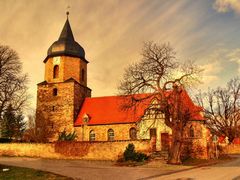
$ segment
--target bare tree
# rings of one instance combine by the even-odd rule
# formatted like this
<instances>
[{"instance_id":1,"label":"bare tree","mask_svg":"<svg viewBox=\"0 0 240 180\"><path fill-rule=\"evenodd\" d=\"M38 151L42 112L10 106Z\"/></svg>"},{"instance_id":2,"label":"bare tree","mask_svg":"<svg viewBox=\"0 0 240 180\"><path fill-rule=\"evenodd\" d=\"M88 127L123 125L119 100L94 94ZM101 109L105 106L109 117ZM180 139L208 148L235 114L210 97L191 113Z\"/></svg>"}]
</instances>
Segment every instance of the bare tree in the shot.
<instances>
[{"instance_id":1,"label":"bare tree","mask_svg":"<svg viewBox=\"0 0 240 180\"><path fill-rule=\"evenodd\" d=\"M176 164L182 163L180 158L183 142L183 132L187 122L191 119L192 115L184 103L184 93L187 94L183 86L190 86L197 82L198 82L198 76L201 70L198 68L191 62L184 64L180 64L175 57L176 54L169 44L163 44L159 45L152 42L148 42L144 44L142 52L142 59L138 62L128 67L125 72L123 79L120 83L119 88L120 94L128 95L132 96L132 100L124 107L136 106L144 101L154 98L158 99L159 104L159 108L155 109L156 113L160 112L165 114L165 122L172 130L172 145L170 150L169 163ZM134 94L147 93L144 97L135 95Z\"/></svg>"},{"instance_id":2,"label":"bare tree","mask_svg":"<svg viewBox=\"0 0 240 180\"><path fill-rule=\"evenodd\" d=\"M27 79L27 75L22 73L22 65L16 52L7 46L1 46L0 44L0 123L1 123L3 116L4 112L10 104L11 105L14 111L21 111L22 109L26 104L29 96L27 94L27 85L26 87Z\"/></svg>"},{"instance_id":3,"label":"bare tree","mask_svg":"<svg viewBox=\"0 0 240 180\"><path fill-rule=\"evenodd\" d=\"M38 122L38 126L36 126L36 117L35 112L32 112L32 113L28 115L28 122L26 130L23 137L23 140L27 142L33 142L44 143L49 142L49 138L52 138L53 134L56 133L52 125L53 125L53 122L46 120L46 118L41 118L42 120Z\"/></svg>"},{"instance_id":4,"label":"bare tree","mask_svg":"<svg viewBox=\"0 0 240 180\"><path fill-rule=\"evenodd\" d=\"M200 92L196 97L197 103L203 107L204 107L205 115L207 120L207 124L211 131L215 134L221 136L227 136L230 143L234 140L235 137L239 137L240 135L240 81L239 77L237 77L229 81L226 88L222 88L220 87L214 90L209 89L207 93L202 93Z\"/></svg>"}]
</instances>

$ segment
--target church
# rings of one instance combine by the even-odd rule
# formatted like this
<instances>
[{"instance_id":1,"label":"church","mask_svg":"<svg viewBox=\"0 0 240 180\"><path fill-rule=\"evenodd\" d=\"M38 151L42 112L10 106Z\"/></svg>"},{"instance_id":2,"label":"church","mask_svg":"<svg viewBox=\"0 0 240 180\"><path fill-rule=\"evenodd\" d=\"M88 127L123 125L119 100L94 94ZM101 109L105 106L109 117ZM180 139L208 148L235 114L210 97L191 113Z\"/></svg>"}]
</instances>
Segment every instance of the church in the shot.
<instances>
[{"instance_id":1,"label":"church","mask_svg":"<svg viewBox=\"0 0 240 180\"><path fill-rule=\"evenodd\" d=\"M153 140L153 146L155 151L166 150L169 148L171 137L171 130L164 122L164 114L158 114L156 118L152 110L149 105L150 104L157 106L157 102L153 99L149 104L143 104L137 108L130 108L124 111L120 107L123 101L130 97L126 96L91 97L91 90L87 85L88 72L87 67L89 62L85 57L85 50L79 43L75 41L68 17L59 36L59 38L48 49L46 58L44 59L45 69L44 81L38 84L37 97L36 123L37 131L43 131L48 133L48 140L51 142L57 141L59 134L65 130L69 133L75 131L77 135L77 141L101 142L106 141L110 142L121 141L130 141ZM193 116L186 132L186 137L200 143L203 147L207 147L207 129L205 125L205 120L200 112ZM195 111L200 108L194 104L186 91L183 95L189 110ZM139 94L136 96L144 96L144 94Z\"/></svg>"}]
</instances>

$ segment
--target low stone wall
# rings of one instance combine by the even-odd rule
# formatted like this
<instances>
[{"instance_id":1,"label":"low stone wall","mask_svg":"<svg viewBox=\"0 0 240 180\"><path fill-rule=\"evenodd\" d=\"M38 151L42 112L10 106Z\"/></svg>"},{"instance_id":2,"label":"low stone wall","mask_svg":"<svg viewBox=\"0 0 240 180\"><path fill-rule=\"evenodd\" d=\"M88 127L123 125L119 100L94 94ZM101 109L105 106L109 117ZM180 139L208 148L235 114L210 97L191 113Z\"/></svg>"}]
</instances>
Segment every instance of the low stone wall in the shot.
<instances>
[{"instance_id":1,"label":"low stone wall","mask_svg":"<svg viewBox=\"0 0 240 180\"><path fill-rule=\"evenodd\" d=\"M229 144L231 145L220 146L220 149L222 153L227 154L240 154L240 144Z\"/></svg>"},{"instance_id":2,"label":"low stone wall","mask_svg":"<svg viewBox=\"0 0 240 180\"><path fill-rule=\"evenodd\" d=\"M202 139L194 138L187 138L189 139L185 139L183 146L182 159L186 159L190 157L192 158L201 159L207 159L209 158L208 153L207 143L206 145L205 142L202 141Z\"/></svg>"},{"instance_id":3,"label":"low stone wall","mask_svg":"<svg viewBox=\"0 0 240 180\"><path fill-rule=\"evenodd\" d=\"M23 156L34 157L53 158L61 158L61 154L55 153L55 145L53 144L47 143L49 144L41 144L33 143L35 144L29 143L2 143L4 144L0 144L0 155L3 156L3 155L10 156Z\"/></svg>"},{"instance_id":4,"label":"low stone wall","mask_svg":"<svg viewBox=\"0 0 240 180\"><path fill-rule=\"evenodd\" d=\"M129 143L134 143L136 151L144 152L147 153L151 151L151 144L149 140L144 140L142 141L126 141L104 142L62 142L43 144L18 143L0 144L0 155L15 156L22 156L35 157L65 159L79 159L100 160L116 160L121 157L125 149Z\"/></svg>"}]
</instances>

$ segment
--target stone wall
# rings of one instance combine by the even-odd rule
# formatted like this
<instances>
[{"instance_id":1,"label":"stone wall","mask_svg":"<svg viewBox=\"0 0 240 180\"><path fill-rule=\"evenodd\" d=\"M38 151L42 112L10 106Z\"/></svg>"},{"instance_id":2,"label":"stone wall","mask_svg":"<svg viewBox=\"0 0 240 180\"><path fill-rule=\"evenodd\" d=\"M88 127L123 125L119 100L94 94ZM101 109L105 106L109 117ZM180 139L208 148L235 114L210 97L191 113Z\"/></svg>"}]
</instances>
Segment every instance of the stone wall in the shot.
<instances>
[{"instance_id":1,"label":"stone wall","mask_svg":"<svg viewBox=\"0 0 240 180\"><path fill-rule=\"evenodd\" d=\"M46 61L45 66L45 80L48 82L52 82L56 83L59 82L63 82L68 79L71 78L73 78L80 83L85 86L87 86L87 63L79 58L66 56L60 56L55 58L55 59L58 58L59 59L58 61L54 61L54 58L50 58ZM54 79L53 76L53 67L56 65L60 66L59 67L59 78ZM84 77L84 81L81 80L81 71L83 68L85 73Z\"/></svg>"},{"instance_id":2,"label":"stone wall","mask_svg":"<svg viewBox=\"0 0 240 180\"><path fill-rule=\"evenodd\" d=\"M33 157L52 158L60 158L61 156L61 154L55 153L55 145L53 144L47 143L49 144L39 144L21 143L2 143L4 144L0 144L0 156L6 155L7 156L22 156Z\"/></svg>"},{"instance_id":3,"label":"stone wall","mask_svg":"<svg viewBox=\"0 0 240 180\"><path fill-rule=\"evenodd\" d=\"M63 83L52 83L42 84L38 85L37 105L36 118L36 126L38 131L44 132L48 128L47 135L49 141L53 141L57 140L59 133L65 129L69 132L73 132L74 128L73 129L74 113L74 82L67 82ZM57 87L57 96L53 96L53 89Z\"/></svg>"},{"instance_id":4,"label":"stone wall","mask_svg":"<svg viewBox=\"0 0 240 180\"><path fill-rule=\"evenodd\" d=\"M220 146L220 149L221 153L228 154L240 154L240 144L229 144L231 145Z\"/></svg>"},{"instance_id":5,"label":"stone wall","mask_svg":"<svg viewBox=\"0 0 240 180\"><path fill-rule=\"evenodd\" d=\"M137 151L143 152L147 153L151 151L151 145L150 141L147 140L143 141L125 141L103 142L63 142L43 144L16 143L6 144L0 144L0 156L4 155L11 156L19 156L38 157L47 158L68 159L75 159L98 160L116 160L121 157L125 149L129 143L133 143Z\"/></svg>"},{"instance_id":6,"label":"stone wall","mask_svg":"<svg viewBox=\"0 0 240 180\"><path fill-rule=\"evenodd\" d=\"M100 125L88 126L86 125L82 127L75 127L75 131L76 131L78 137L77 138L78 141L89 141L89 134L92 129L95 133L95 141L108 141L108 135L107 133L109 129L112 129L114 132L114 140L130 140L129 130L133 127L136 128L136 124L134 123L130 123L128 124L120 124Z\"/></svg>"}]
</instances>

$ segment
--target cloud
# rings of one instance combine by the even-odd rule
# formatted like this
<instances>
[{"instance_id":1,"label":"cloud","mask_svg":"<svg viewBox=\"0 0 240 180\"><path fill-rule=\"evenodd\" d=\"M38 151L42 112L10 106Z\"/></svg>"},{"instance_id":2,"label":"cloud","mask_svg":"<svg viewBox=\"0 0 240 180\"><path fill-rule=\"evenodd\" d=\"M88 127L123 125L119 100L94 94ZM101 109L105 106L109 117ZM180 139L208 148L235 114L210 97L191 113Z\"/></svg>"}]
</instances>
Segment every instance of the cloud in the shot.
<instances>
[{"instance_id":1,"label":"cloud","mask_svg":"<svg viewBox=\"0 0 240 180\"><path fill-rule=\"evenodd\" d=\"M204 71L203 72L202 82L203 81L205 86L211 86L212 83L218 81L219 79L219 74L223 68L220 62L220 61L215 60L210 58L212 60L214 60L208 63L201 66L201 67Z\"/></svg>"},{"instance_id":2,"label":"cloud","mask_svg":"<svg viewBox=\"0 0 240 180\"><path fill-rule=\"evenodd\" d=\"M214 2L213 7L217 12L222 13L226 13L230 11L234 11L235 13L240 14L240 1L238 0L215 0L215 4Z\"/></svg>"},{"instance_id":3,"label":"cloud","mask_svg":"<svg viewBox=\"0 0 240 180\"><path fill-rule=\"evenodd\" d=\"M227 54L227 58L229 58L229 60L238 64L238 71L240 74L240 48L236 48L238 49L235 49L228 53L230 54Z\"/></svg>"}]
</instances>

